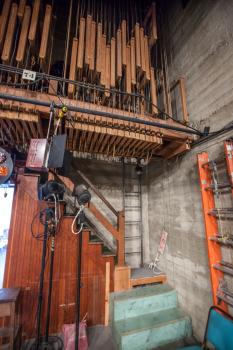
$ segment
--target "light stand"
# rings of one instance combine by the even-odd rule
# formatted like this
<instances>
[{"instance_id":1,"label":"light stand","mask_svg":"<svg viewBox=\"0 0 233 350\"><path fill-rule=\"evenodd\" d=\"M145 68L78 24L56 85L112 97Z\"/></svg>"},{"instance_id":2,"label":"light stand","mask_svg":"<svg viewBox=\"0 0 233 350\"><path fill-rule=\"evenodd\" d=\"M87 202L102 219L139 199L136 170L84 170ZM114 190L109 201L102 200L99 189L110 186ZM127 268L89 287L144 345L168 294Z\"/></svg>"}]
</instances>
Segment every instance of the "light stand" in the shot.
<instances>
[{"instance_id":1,"label":"light stand","mask_svg":"<svg viewBox=\"0 0 233 350\"><path fill-rule=\"evenodd\" d=\"M50 208L46 208L45 211L44 236L43 234L43 245L41 261L41 266L40 281L38 299L38 305L37 326L35 348L37 350L39 350L40 346L40 342L41 338L40 334L42 310L43 298L44 277L46 259L47 241L48 237L48 233L49 221L51 221L53 216L52 210Z\"/></svg>"},{"instance_id":2,"label":"light stand","mask_svg":"<svg viewBox=\"0 0 233 350\"><path fill-rule=\"evenodd\" d=\"M80 311L81 289L81 279L82 257L82 242L83 226L85 222L85 216L83 211L84 209L84 205L90 202L91 198L91 194L90 193L84 185L80 185L75 188L73 195L77 198L80 208L74 220L75 223L76 221L76 226L80 226L79 230L77 232L73 232L74 234L78 234L79 235L78 244L78 248L77 253L78 251L77 268L77 283L76 304L76 327L75 346L75 350L79 350L79 333L80 315ZM72 226L72 232L73 230L73 224Z\"/></svg>"},{"instance_id":3,"label":"light stand","mask_svg":"<svg viewBox=\"0 0 233 350\"><path fill-rule=\"evenodd\" d=\"M42 199L47 200L52 197L54 201L54 206L52 207L49 206L41 212L42 216L44 213L44 222L42 217L40 219L44 226L43 245L41 263L40 283L39 287L38 302L37 316L36 339L33 345L33 349L37 350L48 349L54 349L53 343L58 342L58 337L49 337L50 316L51 312L52 284L53 286L53 274L54 258L55 236L59 219L57 213L58 208L57 205L59 206L59 197L62 197L64 192L64 187L58 183L54 181L48 181L39 188L39 198ZM47 302L46 325L45 337L43 339L41 336L41 321L43 300L44 278L46 259L47 242L49 235L51 238L51 248L50 261L49 282L49 286ZM59 337L59 339L62 344L62 340Z\"/></svg>"}]
</instances>

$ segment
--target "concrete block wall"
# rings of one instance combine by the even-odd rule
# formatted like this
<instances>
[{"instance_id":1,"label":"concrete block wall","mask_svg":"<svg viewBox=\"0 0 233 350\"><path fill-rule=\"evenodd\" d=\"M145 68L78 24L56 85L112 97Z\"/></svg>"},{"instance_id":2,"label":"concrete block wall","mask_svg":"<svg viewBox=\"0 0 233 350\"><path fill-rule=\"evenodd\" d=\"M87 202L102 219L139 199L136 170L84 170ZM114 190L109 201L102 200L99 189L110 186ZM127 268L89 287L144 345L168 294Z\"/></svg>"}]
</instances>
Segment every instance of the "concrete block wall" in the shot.
<instances>
[{"instance_id":1,"label":"concrete block wall","mask_svg":"<svg viewBox=\"0 0 233 350\"><path fill-rule=\"evenodd\" d=\"M213 160L223 153L223 140L233 135L232 131L224 136L195 148L184 156L168 162L164 161L155 161L150 164L147 170L146 179L148 186L148 202L150 259L153 260L157 249L162 228L166 230L169 235L165 254L161 259L160 267L167 273L169 282L177 289L180 303L185 310L192 316L194 330L194 334L201 340L203 336L208 310L212 302L210 280L200 191L196 157L198 152L207 150ZM182 7L182 0L166 1L167 44L170 82L182 76L186 77L187 102L190 120L194 125L203 130L204 126L210 126L212 131L220 128L233 120L233 33L232 29L233 17L233 2L217 0L190 0L184 10ZM233 258L231 252L225 249L223 253L228 261Z\"/></svg>"}]
</instances>

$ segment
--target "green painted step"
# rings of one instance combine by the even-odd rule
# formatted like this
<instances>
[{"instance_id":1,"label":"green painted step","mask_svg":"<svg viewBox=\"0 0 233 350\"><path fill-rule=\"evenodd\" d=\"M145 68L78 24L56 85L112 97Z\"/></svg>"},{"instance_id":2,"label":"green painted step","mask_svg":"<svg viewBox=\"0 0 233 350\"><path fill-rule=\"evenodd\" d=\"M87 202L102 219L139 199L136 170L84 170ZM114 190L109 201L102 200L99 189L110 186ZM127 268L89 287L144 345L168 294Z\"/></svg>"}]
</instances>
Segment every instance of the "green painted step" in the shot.
<instances>
[{"instance_id":1,"label":"green painted step","mask_svg":"<svg viewBox=\"0 0 233 350\"><path fill-rule=\"evenodd\" d=\"M118 293L113 293L111 296L111 308L113 315L114 321L116 321L139 316L154 312L156 312L173 308L176 308L178 304L177 295L176 291L172 287L167 284L152 285L154 286L140 287L126 292Z\"/></svg>"},{"instance_id":2,"label":"green painted step","mask_svg":"<svg viewBox=\"0 0 233 350\"><path fill-rule=\"evenodd\" d=\"M185 315L181 309L177 308L173 308L171 309L152 313L142 316L134 317L114 322L112 327L113 331L113 335L118 345L118 350L143 350L156 349L156 348L176 341L191 336L192 332L191 321L189 317Z\"/></svg>"}]
</instances>

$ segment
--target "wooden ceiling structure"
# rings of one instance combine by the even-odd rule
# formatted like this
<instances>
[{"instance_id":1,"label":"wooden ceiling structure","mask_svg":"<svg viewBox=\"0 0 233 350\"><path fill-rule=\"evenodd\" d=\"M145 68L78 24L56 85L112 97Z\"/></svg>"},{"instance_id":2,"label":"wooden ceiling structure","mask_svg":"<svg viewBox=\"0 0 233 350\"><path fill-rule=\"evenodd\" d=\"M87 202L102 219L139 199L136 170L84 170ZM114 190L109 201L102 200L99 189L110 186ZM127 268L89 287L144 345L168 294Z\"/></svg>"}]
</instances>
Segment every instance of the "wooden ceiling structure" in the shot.
<instances>
[{"instance_id":1,"label":"wooden ceiling structure","mask_svg":"<svg viewBox=\"0 0 233 350\"><path fill-rule=\"evenodd\" d=\"M85 102L67 99L65 98L62 102L67 106L77 107L90 111L90 113L74 112L70 112L68 107L67 119L65 122L65 128L67 135L67 146L69 150L93 154L101 154L114 157L121 157L150 158L156 155L162 157L169 158L189 150L190 145L194 138L193 136L186 132L189 128L183 127L184 132L166 129L155 126L145 125L135 122L131 122L109 117L114 113L123 117L135 118L135 114L128 112L114 109ZM6 143L23 145L27 148L31 138L46 138L50 109L49 107L22 102L4 99L0 99L0 138L2 144ZM0 94L35 100L59 104L59 98L48 94L28 91L21 89L17 89L0 85ZM180 128L180 125L172 120L163 120L143 115L137 115L136 118L151 122L158 122L172 127L175 126ZM106 113L106 117L102 116L102 112ZM58 115L58 110L54 113Z\"/></svg>"},{"instance_id":2,"label":"wooden ceiling structure","mask_svg":"<svg viewBox=\"0 0 233 350\"><path fill-rule=\"evenodd\" d=\"M166 58L163 50L158 51L157 44L158 39L157 30L156 4L149 1L147 10L138 2L132 10L130 1L123 4L126 8L120 12L116 1L111 9L108 2L95 0L93 7L87 6L87 1L78 1L70 2L70 6L56 4L52 6L41 0L15 2L10 0L4 0L1 11L0 36L0 144L20 145L27 151L31 138L46 138L50 110L49 106L53 101L56 106L63 104L69 108L63 124L67 137L67 148L72 151L116 157L144 158L149 159L155 156L170 158L188 150L194 138L187 125L188 119L184 86L184 81L180 80L180 93L184 125L168 118L172 113L171 92L167 75ZM63 24L67 34L64 38L64 58L61 72L57 57L57 47L53 44L58 40L61 10L65 12ZM25 69L35 72L35 81L29 80L23 76ZM158 100L162 101L162 118L159 118ZM160 58L155 61L155 50L159 52ZM55 114L60 114L57 107ZM57 27L54 22L57 17ZM77 5L77 12L73 11Z\"/></svg>"}]
</instances>

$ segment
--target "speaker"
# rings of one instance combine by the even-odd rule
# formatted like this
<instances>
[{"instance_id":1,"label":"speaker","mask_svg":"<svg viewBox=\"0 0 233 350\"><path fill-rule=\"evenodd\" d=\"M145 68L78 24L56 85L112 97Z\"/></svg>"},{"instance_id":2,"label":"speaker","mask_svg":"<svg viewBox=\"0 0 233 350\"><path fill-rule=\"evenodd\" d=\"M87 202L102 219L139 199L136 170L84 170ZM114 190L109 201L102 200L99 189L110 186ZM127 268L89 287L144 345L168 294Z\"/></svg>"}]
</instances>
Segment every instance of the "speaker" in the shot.
<instances>
[{"instance_id":1,"label":"speaker","mask_svg":"<svg viewBox=\"0 0 233 350\"><path fill-rule=\"evenodd\" d=\"M53 136L50 147L50 149L47 166L49 168L61 168L63 165L64 156L66 144L67 135L65 134L61 134L63 135L59 135Z\"/></svg>"}]
</instances>

